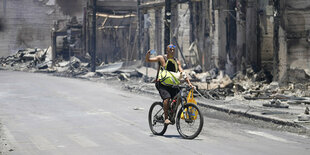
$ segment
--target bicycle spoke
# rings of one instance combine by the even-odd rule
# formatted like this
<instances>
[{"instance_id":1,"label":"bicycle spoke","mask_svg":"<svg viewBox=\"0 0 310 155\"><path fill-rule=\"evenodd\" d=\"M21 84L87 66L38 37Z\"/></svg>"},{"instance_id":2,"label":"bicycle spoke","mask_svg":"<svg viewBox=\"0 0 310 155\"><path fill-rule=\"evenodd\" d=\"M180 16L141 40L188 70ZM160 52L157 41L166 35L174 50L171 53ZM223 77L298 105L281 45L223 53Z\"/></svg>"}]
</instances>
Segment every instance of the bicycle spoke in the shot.
<instances>
[{"instance_id":1,"label":"bicycle spoke","mask_svg":"<svg viewBox=\"0 0 310 155\"><path fill-rule=\"evenodd\" d=\"M192 139L196 137L201 132L203 124L203 117L200 112L196 105L191 104L191 106L187 105L185 107L183 111L181 109L179 112L177 122L177 127L178 131L182 137L188 139ZM180 118L182 112L184 117Z\"/></svg>"},{"instance_id":2,"label":"bicycle spoke","mask_svg":"<svg viewBox=\"0 0 310 155\"><path fill-rule=\"evenodd\" d=\"M164 114L161 102L155 102L151 107L149 113L149 123L151 131L156 135L160 135L164 134L167 128L167 127L164 123Z\"/></svg>"}]
</instances>

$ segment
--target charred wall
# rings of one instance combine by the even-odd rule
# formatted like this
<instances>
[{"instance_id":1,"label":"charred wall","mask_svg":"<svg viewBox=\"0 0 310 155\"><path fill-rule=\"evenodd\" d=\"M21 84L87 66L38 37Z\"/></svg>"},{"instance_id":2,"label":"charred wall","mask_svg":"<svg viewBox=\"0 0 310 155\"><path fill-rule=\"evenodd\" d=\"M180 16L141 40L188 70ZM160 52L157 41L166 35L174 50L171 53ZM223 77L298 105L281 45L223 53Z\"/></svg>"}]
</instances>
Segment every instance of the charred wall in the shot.
<instances>
[{"instance_id":1,"label":"charred wall","mask_svg":"<svg viewBox=\"0 0 310 155\"><path fill-rule=\"evenodd\" d=\"M70 19L69 15L78 15L80 7L74 7L74 9L69 9L69 11L61 12L65 10L72 5L70 4L75 2L75 6L80 6L79 2L74 1L62 0L0 0L0 56L7 56L13 53L18 49L23 48L46 48L51 45L51 30L56 20L63 20Z\"/></svg>"},{"instance_id":2,"label":"charred wall","mask_svg":"<svg viewBox=\"0 0 310 155\"><path fill-rule=\"evenodd\" d=\"M275 56L274 49L274 4L272 1L268 0L262 0L258 1L258 11L257 9L258 14L257 18L258 24L258 48L260 59L261 68L270 71L268 72L273 72L274 62L274 54Z\"/></svg>"},{"instance_id":3,"label":"charred wall","mask_svg":"<svg viewBox=\"0 0 310 155\"><path fill-rule=\"evenodd\" d=\"M137 23L136 8L137 4L136 0L97 0L97 9L96 28L97 26L96 35L96 57L101 61L107 63L111 63L119 61L132 61L137 59L138 55L137 56L138 51L137 44L138 37L136 32L137 30ZM87 31L92 31L92 22L91 7L88 7ZM88 41L92 42L91 33L87 33L91 36L88 36ZM89 44L89 49L87 50L91 51L91 44ZM89 2L92 4L92 1Z\"/></svg>"},{"instance_id":4,"label":"charred wall","mask_svg":"<svg viewBox=\"0 0 310 155\"><path fill-rule=\"evenodd\" d=\"M54 0L60 8L60 10L64 15L75 16L81 16L83 11L83 7L86 5L85 0Z\"/></svg>"},{"instance_id":5,"label":"charred wall","mask_svg":"<svg viewBox=\"0 0 310 155\"><path fill-rule=\"evenodd\" d=\"M282 34L285 38L279 45L283 50L279 52L286 54L279 58L280 63L286 66L279 66L282 70L279 71L283 73L279 77L279 79L283 79L284 82L303 82L310 81L306 77L308 76L307 73L309 74L310 62L310 42L309 38L310 26L310 1L306 0L301 0L297 1L293 0L288 0L281 3L281 8L282 14L280 15L281 21L280 28L284 30Z\"/></svg>"},{"instance_id":6,"label":"charred wall","mask_svg":"<svg viewBox=\"0 0 310 155\"><path fill-rule=\"evenodd\" d=\"M3 32L5 29L5 23L3 19L1 17L0 20L0 32Z\"/></svg>"},{"instance_id":7,"label":"charred wall","mask_svg":"<svg viewBox=\"0 0 310 155\"><path fill-rule=\"evenodd\" d=\"M188 37L182 38L181 43L185 42L190 44L196 43L194 50L183 49L188 61L195 65L200 64L204 69L204 71L215 67L231 75L238 71L245 71L246 68L251 67L256 71L263 69L272 74L273 80L283 82L296 82L303 78L305 82L310 73L310 47L310 0L287 0L285 1L279 0L196 0L188 3L184 3L189 9L189 20L181 24L188 28L184 34L187 33ZM181 13L184 8L178 7L179 16L177 21L181 20ZM181 37L179 36L179 42Z\"/></svg>"}]
</instances>

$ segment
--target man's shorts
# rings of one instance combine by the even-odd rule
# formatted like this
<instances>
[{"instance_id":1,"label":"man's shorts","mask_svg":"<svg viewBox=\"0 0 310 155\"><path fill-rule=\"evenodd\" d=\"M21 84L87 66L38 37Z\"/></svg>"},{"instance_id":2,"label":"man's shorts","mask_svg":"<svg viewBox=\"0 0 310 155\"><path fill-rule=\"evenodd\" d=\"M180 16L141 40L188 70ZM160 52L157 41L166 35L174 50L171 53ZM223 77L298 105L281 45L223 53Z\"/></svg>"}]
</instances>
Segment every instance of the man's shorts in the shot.
<instances>
[{"instance_id":1,"label":"man's shorts","mask_svg":"<svg viewBox=\"0 0 310 155\"><path fill-rule=\"evenodd\" d=\"M167 86L163 85L159 82L156 82L155 85L157 89L158 90L160 95L163 100L167 99L168 98L173 98L180 90L178 88L174 88Z\"/></svg>"}]
</instances>

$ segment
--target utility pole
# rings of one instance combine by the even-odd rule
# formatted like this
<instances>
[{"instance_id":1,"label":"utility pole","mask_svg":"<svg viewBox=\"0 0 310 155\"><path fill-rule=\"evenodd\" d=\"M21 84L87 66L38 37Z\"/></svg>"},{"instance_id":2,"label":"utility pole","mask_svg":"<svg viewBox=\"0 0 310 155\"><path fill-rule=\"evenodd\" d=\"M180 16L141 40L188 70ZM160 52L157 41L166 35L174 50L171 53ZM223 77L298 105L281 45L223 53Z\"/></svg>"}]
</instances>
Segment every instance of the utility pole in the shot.
<instances>
[{"instance_id":1,"label":"utility pole","mask_svg":"<svg viewBox=\"0 0 310 155\"><path fill-rule=\"evenodd\" d=\"M171 0L165 0L165 19L164 23L165 27L164 32L164 50L165 52L166 48L170 43L170 32L171 16Z\"/></svg>"},{"instance_id":2,"label":"utility pole","mask_svg":"<svg viewBox=\"0 0 310 155\"><path fill-rule=\"evenodd\" d=\"M91 72L95 72L96 70L96 1L98 0L93 0L93 13L92 26L93 28L92 29L93 31L92 36L93 34L92 39L92 49L91 64Z\"/></svg>"},{"instance_id":3,"label":"utility pole","mask_svg":"<svg viewBox=\"0 0 310 155\"><path fill-rule=\"evenodd\" d=\"M138 55L138 59L140 60L142 59L141 48L141 34L142 30L140 29L142 29L141 20L141 9L139 8L141 4L141 0L137 0L137 8L138 24L138 34L137 45Z\"/></svg>"}]
</instances>

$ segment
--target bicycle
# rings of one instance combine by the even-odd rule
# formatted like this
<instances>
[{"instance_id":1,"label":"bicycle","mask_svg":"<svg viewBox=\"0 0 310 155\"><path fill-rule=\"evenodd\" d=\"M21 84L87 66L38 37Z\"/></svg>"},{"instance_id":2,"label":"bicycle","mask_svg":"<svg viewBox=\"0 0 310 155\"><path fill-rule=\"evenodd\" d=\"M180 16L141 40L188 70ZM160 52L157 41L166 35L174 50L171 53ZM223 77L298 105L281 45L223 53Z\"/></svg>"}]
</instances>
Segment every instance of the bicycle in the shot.
<instances>
[{"instance_id":1,"label":"bicycle","mask_svg":"<svg viewBox=\"0 0 310 155\"><path fill-rule=\"evenodd\" d=\"M172 99L167 103L169 104L168 117L172 125L176 124L177 130L180 135L185 139L193 139L199 135L203 127L203 116L196 104L191 103L187 103L186 97L184 96L186 92L192 88L188 86L173 86L180 89L179 93ZM166 132L168 125L164 123L165 119L164 117L163 102L154 102L149 109L149 113L148 117L149 125L151 130L154 135L162 135ZM180 109L178 107L181 105ZM178 114L177 112L178 109Z\"/></svg>"}]
</instances>

